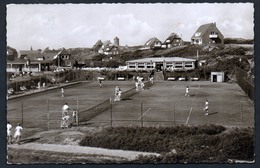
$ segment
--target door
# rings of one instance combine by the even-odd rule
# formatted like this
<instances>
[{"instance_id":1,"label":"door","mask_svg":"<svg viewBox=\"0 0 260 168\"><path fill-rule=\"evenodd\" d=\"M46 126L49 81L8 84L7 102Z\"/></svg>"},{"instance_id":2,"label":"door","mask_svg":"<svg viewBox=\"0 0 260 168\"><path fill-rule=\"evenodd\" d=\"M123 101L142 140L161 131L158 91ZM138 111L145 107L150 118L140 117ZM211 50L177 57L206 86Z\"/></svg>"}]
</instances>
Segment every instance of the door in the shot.
<instances>
[{"instance_id":1,"label":"door","mask_svg":"<svg viewBox=\"0 0 260 168\"><path fill-rule=\"evenodd\" d=\"M213 75L213 82L217 82L217 75Z\"/></svg>"}]
</instances>

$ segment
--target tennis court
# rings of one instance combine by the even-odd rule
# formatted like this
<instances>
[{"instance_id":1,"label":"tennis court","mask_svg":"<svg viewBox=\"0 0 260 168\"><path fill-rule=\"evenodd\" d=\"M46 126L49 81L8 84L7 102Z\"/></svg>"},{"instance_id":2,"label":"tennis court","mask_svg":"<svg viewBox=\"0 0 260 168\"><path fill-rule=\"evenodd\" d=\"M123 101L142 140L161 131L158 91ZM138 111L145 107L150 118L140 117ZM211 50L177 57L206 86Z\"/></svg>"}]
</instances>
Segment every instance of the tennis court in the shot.
<instances>
[{"instance_id":1,"label":"tennis court","mask_svg":"<svg viewBox=\"0 0 260 168\"><path fill-rule=\"evenodd\" d=\"M16 99L8 100L7 107L7 119L15 125L15 122L22 122L25 127L42 127L57 128L59 127L61 116L61 109L64 103L68 103L71 109L79 109L79 119L89 125L104 126L162 126L185 125L218 124L228 126L254 126L254 104L244 93L237 84L221 83L213 83L206 81L165 81L155 82L154 85L142 91L138 92L129 98L124 99L118 103L113 101L110 109L110 101L106 101L111 97L114 98L114 88L118 85L124 92L131 89L135 86L133 81L104 81L102 89L97 81L95 82L85 82L65 88L65 98L61 97L60 89L56 89L45 92L39 93ZM88 115L93 111L104 108L97 105L103 102L109 108L101 113L95 113L95 115ZM203 109L206 98L209 102L209 114L206 118ZM186 85L190 87L190 97L184 97ZM87 110L93 108L91 112ZM86 113L89 117L85 117Z\"/></svg>"},{"instance_id":2,"label":"tennis court","mask_svg":"<svg viewBox=\"0 0 260 168\"><path fill-rule=\"evenodd\" d=\"M206 81L174 81L170 82L166 81L157 82L150 88L135 95L130 99L114 103L112 110L108 110L97 116L89 122L94 123L100 122L105 125L110 124L112 119L113 125L117 125L158 126L188 125L215 124L229 126L247 126L254 127L254 104L244 93L237 84L223 83L214 83ZM209 102L209 115L205 117L205 113L203 110L206 98ZM188 85L190 89L190 97L185 97L185 89Z\"/></svg>"}]
</instances>

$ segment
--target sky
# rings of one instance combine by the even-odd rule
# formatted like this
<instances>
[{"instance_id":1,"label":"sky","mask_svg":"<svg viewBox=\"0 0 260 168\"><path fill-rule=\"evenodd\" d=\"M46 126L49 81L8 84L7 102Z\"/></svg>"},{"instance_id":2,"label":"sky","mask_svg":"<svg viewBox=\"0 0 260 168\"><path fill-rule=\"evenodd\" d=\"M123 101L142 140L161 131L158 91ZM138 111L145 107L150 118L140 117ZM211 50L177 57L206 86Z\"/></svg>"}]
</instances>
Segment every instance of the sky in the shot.
<instances>
[{"instance_id":1,"label":"sky","mask_svg":"<svg viewBox=\"0 0 260 168\"><path fill-rule=\"evenodd\" d=\"M172 33L176 33L182 37L184 41L189 41L200 25L215 22L218 28L225 37L252 39L254 38L254 8L253 3L169 3L165 4L158 3L154 4L7 4L7 27L7 45L18 50L28 50L32 47L34 50L48 47L52 49L65 48L75 48L79 47L90 48L99 40L105 41L109 40L113 42L115 37L118 37L122 46L128 45L129 46L142 45L151 38L155 37L163 42Z\"/></svg>"}]
</instances>

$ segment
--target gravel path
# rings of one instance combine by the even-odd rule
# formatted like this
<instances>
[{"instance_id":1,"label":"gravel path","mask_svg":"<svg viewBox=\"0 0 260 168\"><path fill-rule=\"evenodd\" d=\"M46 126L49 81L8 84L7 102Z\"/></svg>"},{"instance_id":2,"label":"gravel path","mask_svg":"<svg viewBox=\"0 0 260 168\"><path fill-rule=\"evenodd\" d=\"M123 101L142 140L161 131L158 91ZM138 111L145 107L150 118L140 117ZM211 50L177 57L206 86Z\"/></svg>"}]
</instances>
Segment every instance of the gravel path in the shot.
<instances>
[{"instance_id":1,"label":"gravel path","mask_svg":"<svg viewBox=\"0 0 260 168\"><path fill-rule=\"evenodd\" d=\"M116 150L106 149L102 148L90 147L86 147L71 145L67 145L47 144L31 143L28 143L19 145L16 144L8 145L8 148L23 149L35 150L39 151L40 150L45 151L60 152L69 153L80 154L99 155L107 156L111 157L115 157L124 158L129 160L133 160L139 155L155 155L159 156L159 154L157 153L140 152L136 151Z\"/></svg>"}]
</instances>

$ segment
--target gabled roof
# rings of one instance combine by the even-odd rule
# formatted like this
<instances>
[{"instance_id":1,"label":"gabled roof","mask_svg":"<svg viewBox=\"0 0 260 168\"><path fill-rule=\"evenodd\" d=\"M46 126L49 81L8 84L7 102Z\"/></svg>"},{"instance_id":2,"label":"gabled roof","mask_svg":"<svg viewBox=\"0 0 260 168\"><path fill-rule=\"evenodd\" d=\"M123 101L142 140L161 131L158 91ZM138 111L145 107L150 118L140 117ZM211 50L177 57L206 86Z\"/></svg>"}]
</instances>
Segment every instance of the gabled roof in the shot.
<instances>
[{"instance_id":1,"label":"gabled roof","mask_svg":"<svg viewBox=\"0 0 260 168\"><path fill-rule=\"evenodd\" d=\"M100 46L101 45L102 47L103 44L101 40L99 40L93 45L96 46Z\"/></svg>"},{"instance_id":2,"label":"gabled roof","mask_svg":"<svg viewBox=\"0 0 260 168\"><path fill-rule=\"evenodd\" d=\"M20 51L20 55L32 55L42 53L38 50L20 50L19 53Z\"/></svg>"},{"instance_id":3,"label":"gabled roof","mask_svg":"<svg viewBox=\"0 0 260 168\"><path fill-rule=\"evenodd\" d=\"M158 38L154 37L150 39L143 45L146 46L150 46L157 42L162 43Z\"/></svg>"},{"instance_id":4,"label":"gabled roof","mask_svg":"<svg viewBox=\"0 0 260 168\"><path fill-rule=\"evenodd\" d=\"M117 46L113 45L109 45L105 47L104 51L107 52L111 51L114 47L115 48L119 49Z\"/></svg>"},{"instance_id":5,"label":"gabled roof","mask_svg":"<svg viewBox=\"0 0 260 168\"><path fill-rule=\"evenodd\" d=\"M214 25L215 27L215 24L213 23L209 23L207 24L201 25L197 30L192 37L193 38L199 38L203 36L203 35L207 30L210 26ZM195 36L196 33L201 33L199 35Z\"/></svg>"},{"instance_id":6,"label":"gabled roof","mask_svg":"<svg viewBox=\"0 0 260 168\"><path fill-rule=\"evenodd\" d=\"M169 37L167 38L163 44L172 43L173 40L176 39L181 39L181 37L175 33L171 33ZM170 40L169 41L169 42L166 41Z\"/></svg>"}]
</instances>

